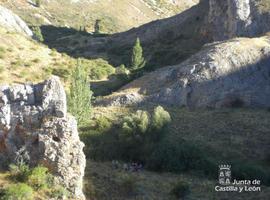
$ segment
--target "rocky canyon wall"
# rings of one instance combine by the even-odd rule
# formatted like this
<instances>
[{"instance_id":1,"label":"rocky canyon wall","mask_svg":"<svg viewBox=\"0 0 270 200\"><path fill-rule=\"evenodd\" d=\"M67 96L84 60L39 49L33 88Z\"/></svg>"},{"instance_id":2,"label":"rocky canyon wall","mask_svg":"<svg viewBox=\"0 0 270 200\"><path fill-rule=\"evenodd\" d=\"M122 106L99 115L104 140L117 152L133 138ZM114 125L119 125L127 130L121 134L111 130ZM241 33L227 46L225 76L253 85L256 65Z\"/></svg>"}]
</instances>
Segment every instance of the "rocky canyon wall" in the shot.
<instances>
[{"instance_id":1,"label":"rocky canyon wall","mask_svg":"<svg viewBox=\"0 0 270 200\"><path fill-rule=\"evenodd\" d=\"M66 97L64 89L58 77L54 76L40 84L25 84L9 86L0 86L0 163L4 163L17 162L22 160L26 163L33 166L40 164L46 166L55 177L57 182L67 188L73 195L74 199L84 199L82 188L83 179L86 162L83 150L84 144L80 141L77 129L77 124L75 118L67 113L66 102Z\"/></svg>"},{"instance_id":2,"label":"rocky canyon wall","mask_svg":"<svg viewBox=\"0 0 270 200\"><path fill-rule=\"evenodd\" d=\"M260 13L256 5L256 0L209 0L209 12L206 20L207 22L206 28L207 28L214 41L223 40L229 39L235 37L252 37L259 36L269 31L270 29L268 25L270 21L269 13Z\"/></svg>"}]
</instances>

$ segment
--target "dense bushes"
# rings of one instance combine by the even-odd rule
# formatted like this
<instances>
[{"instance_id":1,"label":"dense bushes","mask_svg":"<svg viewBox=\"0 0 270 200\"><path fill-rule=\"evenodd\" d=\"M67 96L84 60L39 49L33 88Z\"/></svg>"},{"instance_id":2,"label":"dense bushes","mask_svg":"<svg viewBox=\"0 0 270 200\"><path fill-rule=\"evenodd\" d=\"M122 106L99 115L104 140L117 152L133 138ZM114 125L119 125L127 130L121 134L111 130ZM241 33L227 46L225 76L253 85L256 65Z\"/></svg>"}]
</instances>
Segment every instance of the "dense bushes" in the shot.
<instances>
[{"instance_id":1,"label":"dense bushes","mask_svg":"<svg viewBox=\"0 0 270 200\"><path fill-rule=\"evenodd\" d=\"M122 129L123 133L125 133L131 135L139 135L143 134L147 131L150 124L148 112L140 110L139 110L134 114L129 115L131 116L126 116L123 120Z\"/></svg>"},{"instance_id":2,"label":"dense bushes","mask_svg":"<svg viewBox=\"0 0 270 200\"><path fill-rule=\"evenodd\" d=\"M264 185L270 185L270 169L268 163L249 163L246 159L230 153L223 154L222 149L217 149L199 138L193 139L186 135L185 130L180 128L181 132L175 132L175 127L170 125L170 121L176 119L171 119L170 114L163 108L158 106L151 112L149 108L147 113L144 109L129 112L133 114L114 118L107 116L97 120L98 124L95 128L85 129L81 136L86 145L86 153L88 157L97 161L120 160L127 162L135 161L136 162L142 162L146 168L151 170L177 173L190 172L195 173L200 176L216 179L218 172L218 166L226 161L226 164L231 164L232 168L232 177L240 180L245 179L249 180L260 179ZM181 126L188 126L188 124L184 124ZM174 121L173 126L178 122ZM91 131L87 132L90 129Z\"/></svg>"},{"instance_id":3,"label":"dense bushes","mask_svg":"<svg viewBox=\"0 0 270 200\"><path fill-rule=\"evenodd\" d=\"M190 142L175 140L168 138L164 138L158 145L155 149L153 153L150 157L150 161L149 168L159 171L166 171L177 172L175 173L192 170L197 170L202 171L206 174L215 176L217 172L217 166L211 161L208 158L207 152L202 151L202 149L197 145L193 144Z\"/></svg>"},{"instance_id":4,"label":"dense bushes","mask_svg":"<svg viewBox=\"0 0 270 200\"><path fill-rule=\"evenodd\" d=\"M24 183L19 183L17 184L13 184L8 187L4 192L4 196L2 198L0 197L1 200L32 200L33 198L33 189L31 187Z\"/></svg>"},{"instance_id":5,"label":"dense bushes","mask_svg":"<svg viewBox=\"0 0 270 200\"><path fill-rule=\"evenodd\" d=\"M21 163L17 165L13 164L10 165L9 168L11 176L14 180L22 182L26 182L31 172L27 164L26 166L24 163Z\"/></svg>"},{"instance_id":6,"label":"dense bushes","mask_svg":"<svg viewBox=\"0 0 270 200\"><path fill-rule=\"evenodd\" d=\"M47 188L48 184L50 181L50 177L48 173L48 169L44 167L40 166L33 168L31 172L31 173L28 178L28 184L33 187L33 188L37 190L45 188Z\"/></svg>"},{"instance_id":7,"label":"dense bushes","mask_svg":"<svg viewBox=\"0 0 270 200\"><path fill-rule=\"evenodd\" d=\"M171 118L169 113L165 110L164 109L163 107L159 106L154 109L152 124L152 125L154 129L159 130L163 127L170 123L171 122Z\"/></svg>"},{"instance_id":8,"label":"dense bushes","mask_svg":"<svg viewBox=\"0 0 270 200\"><path fill-rule=\"evenodd\" d=\"M9 171L10 175L10 179L15 183L10 185L2 189L1 194L0 200L29 200L34 199L34 191L45 192L47 196L53 198L61 199L65 196L66 197L70 196L67 190L60 185L55 185L53 180L53 176L49 173L47 168L42 166L38 166L32 169L28 166L23 163L16 165L12 164Z\"/></svg>"},{"instance_id":9,"label":"dense bushes","mask_svg":"<svg viewBox=\"0 0 270 200\"><path fill-rule=\"evenodd\" d=\"M85 61L87 60L82 60L82 65L88 68L89 72L89 76L91 80L99 80L104 79L111 75L115 73L115 68L112 66L106 61L102 59L95 59L97 60L93 60L89 62Z\"/></svg>"},{"instance_id":10,"label":"dense bushes","mask_svg":"<svg viewBox=\"0 0 270 200\"><path fill-rule=\"evenodd\" d=\"M129 116L124 117L122 124L122 132L125 133L135 135L141 135L148 132L157 132L163 129L167 125L171 122L171 118L169 113L162 108L164 107L158 106L154 109L154 111L151 118L151 115L146 111L139 110L134 114L132 114Z\"/></svg>"},{"instance_id":11,"label":"dense bushes","mask_svg":"<svg viewBox=\"0 0 270 200\"><path fill-rule=\"evenodd\" d=\"M92 148L88 148L86 153L90 157L97 160L103 160L120 159L128 161L134 160L135 161L141 161L146 163L153 151L155 147L164 134L166 128L170 121L170 114L161 107L157 107L151 114L147 111L139 110L134 113L124 117L120 122L113 124L103 117L96 119L96 125L95 130L92 130L91 133L82 133L81 137L86 144L87 148L89 146Z\"/></svg>"}]
</instances>

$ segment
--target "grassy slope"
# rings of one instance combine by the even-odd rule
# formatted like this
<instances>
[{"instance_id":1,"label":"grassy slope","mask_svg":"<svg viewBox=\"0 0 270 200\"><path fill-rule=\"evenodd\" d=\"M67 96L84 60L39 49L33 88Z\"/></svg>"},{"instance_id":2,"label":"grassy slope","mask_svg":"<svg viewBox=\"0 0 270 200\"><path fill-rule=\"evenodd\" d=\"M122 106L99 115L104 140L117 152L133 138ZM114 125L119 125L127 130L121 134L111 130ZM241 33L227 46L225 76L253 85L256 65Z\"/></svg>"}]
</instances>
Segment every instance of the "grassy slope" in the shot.
<instances>
[{"instance_id":1,"label":"grassy slope","mask_svg":"<svg viewBox=\"0 0 270 200\"><path fill-rule=\"evenodd\" d=\"M0 84L9 83L19 83L32 82L34 83L42 81L47 78L51 75L56 75L61 77L64 84L68 87L69 78L71 73L73 69L77 63L77 59L71 57L66 54L62 53L58 53L55 49L51 49L44 45L22 35L15 33L10 32L0 27ZM87 66L87 69L92 72L90 78L95 77L95 74L101 71L103 80L109 74L114 72L114 68L105 61L101 59L90 60L86 59L81 59L83 65Z\"/></svg>"},{"instance_id":2,"label":"grassy slope","mask_svg":"<svg viewBox=\"0 0 270 200\"><path fill-rule=\"evenodd\" d=\"M13 10L18 14L29 24L37 25L44 24L49 24L49 22L56 26L69 26L77 29L81 26L85 26L89 28L89 31L93 31L93 27L96 19L103 19L104 23L104 31L110 33L123 31L135 26L138 26L153 20L166 17L171 16L185 9L189 6L185 2L174 5L170 4L167 0L163 1L156 1L161 3L154 4L152 0L114 0L110 1L106 0L92 1L87 1L81 0L76 3L65 0L53 0L48 2L44 1L40 9L28 3L26 0L18 0L14 1L10 0L5 0L2 4Z\"/></svg>"},{"instance_id":3,"label":"grassy slope","mask_svg":"<svg viewBox=\"0 0 270 200\"><path fill-rule=\"evenodd\" d=\"M45 38L45 42L49 47L58 49L61 52L65 52L70 55L77 57L95 58L100 57L104 58L114 65L117 66L121 64L130 65L130 59L133 45L138 36L141 40L145 57L147 61L146 69L150 70L169 65L178 64L195 53L207 42L207 38L200 30L204 21L204 17L207 12L207 3L202 3L199 5L191 8L178 15L165 19L152 22L125 32L109 35L91 35L83 32L79 32L73 29L61 28L56 29L52 27L41 27Z\"/></svg>"},{"instance_id":4,"label":"grassy slope","mask_svg":"<svg viewBox=\"0 0 270 200\"><path fill-rule=\"evenodd\" d=\"M40 81L49 76L53 69L70 69L68 68L73 65L74 61L75 60L63 54L60 54L55 51L50 49L45 46L38 43L19 34L8 32L4 29L0 27L0 50L1 48L0 57L0 83L25 82L29 81L34 82Z\"/></svg>"},{"instance_id":5,"label":"grassy slope","mask_svg":"<svg viewBox=\"0 0 270 200\"><path fill-rule=\"evenodd\" d=\"M76 34L80 26L85 26L88 31L93 31L93 26L96 19L103 19L101 32L110 33L121 32L157 19L161 19L183 11L199 1L195 0L191 5L187 5L186 1L179 1L178 7L165 3L168 1L156 1L161 3L154 6L151 0L126 0L128 1L116 0L110 1L104 0L100 0L96 3L89 3L88 7L86 2L76 3L71 4L65 0L45 2L41 9L30 5L25 0L15 1L8 0L2 4L12 9L29 24L39 25L44 24L50 24L46 21L52 22L51 26L44 26L42 29L45 39L45 43L51 48L55 48L59 51L77 57L95 58L100 57L104 58L114 65L126 64L130 65L130 51L137 36L141 38L149 69L178 63L184 60L199 49L206 42L202 38L199 29L203 19L205 7L200 7L177 17L171 19L158 21L131 31L110 37L95 38L90 35L84 35ZM74 29L68 29L67 27L76 28ZM67 26L60 28L58 26Z\"/></svg>"}]
</instances>

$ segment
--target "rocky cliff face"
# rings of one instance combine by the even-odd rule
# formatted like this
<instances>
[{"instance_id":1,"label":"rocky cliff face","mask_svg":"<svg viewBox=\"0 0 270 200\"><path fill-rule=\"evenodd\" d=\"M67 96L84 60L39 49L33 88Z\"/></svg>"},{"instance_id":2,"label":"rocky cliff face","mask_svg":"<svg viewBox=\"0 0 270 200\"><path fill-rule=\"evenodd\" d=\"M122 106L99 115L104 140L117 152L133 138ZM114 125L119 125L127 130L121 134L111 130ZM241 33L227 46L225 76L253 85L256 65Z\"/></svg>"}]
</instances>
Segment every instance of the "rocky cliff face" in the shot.
<instances>
[{"instance_id":1,"label":"rocky cliff face","mask_svg":"<svg viewBox=\"0 0 270 200\"><path fill-rule=\"evenodd\" d=\"M32 32L24 21L18 16L11 11L1 6L0 7L0 26L2 26L8 30L17 32L22 33L26 35L31 37L33 34Z\"/></svg>"},{"instance_id":2,"label":"rocky cliff face","mask_svg":"<svg viewBox=\"0 0 270 200\"><path fill-rule=\"evenodd\" d=\"M0 86L0 163L14 162L23 161L31 165L43 164L54 174L58 183L66 187L73 195L73 199L84 199L82 188L82 181L86 162L83 150L84 145L80 141L77 130L77 126L75 118L67 114L66 105L66 98L63 86L62 86L58 77L53 77L44 82L36 85L29 84L9 86Z\"/></svg>"},{"instance_id":3,"label":"rocky cliff face","mask_svg":"<svg viewBox=\"0 0 270 200\"><path fill-rule=\"evenodd\" d=\"M263 37L250 39L244 38L235 39L224 42L214 43L206 46L198 53L179 65L169 67L165 67L157 71L144 76L122 88L119 92L112 95L104 99L101 103L108 105L121 105L139 103L147 101L171 105L186 106L190 108L209 107L217 108L224 107L246 106L249 107L270 107L270 37Z\"/></svg>"},{"instance_id":4,"label":"rocky cliff face","mask_svg":"<svg viewBox=\"0 0 270 200\"><path fill-rule=\"evenodd\" d=\"M264 14L260 13L256 5L256 0L209 0L209 11L208 16L206 21L210 25L206 28L210 31L212 36L215 41L219 40L223 40L239 36L243 36L252 37L257 36L269 31L270 29L268 25L270 23L270 19L269 14L265 13Z\"/></svg>"}]
</instances>

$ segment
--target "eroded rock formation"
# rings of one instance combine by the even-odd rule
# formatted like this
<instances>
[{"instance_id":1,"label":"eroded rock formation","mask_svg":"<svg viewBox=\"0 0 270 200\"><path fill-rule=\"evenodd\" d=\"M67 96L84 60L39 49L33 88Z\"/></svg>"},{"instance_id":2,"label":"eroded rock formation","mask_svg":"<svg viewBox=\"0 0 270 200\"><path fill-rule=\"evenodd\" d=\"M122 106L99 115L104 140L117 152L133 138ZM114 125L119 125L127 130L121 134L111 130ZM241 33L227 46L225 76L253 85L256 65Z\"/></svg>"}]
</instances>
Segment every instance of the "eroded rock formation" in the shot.
<instances>
[{"instance_id":1,"label":"eroded rock formation","mask_svg":"<svg viewBox=\"0 0 270 200\"><path fill-rule=\"evenodd\" d=\"M82 188L82 183L86 162L83 150L84 145L79 138L77 130L77 124L75 118L67 114L66 101L66 97L64 89L58 77L54 76L42 83L34 85L30 84L7 86L0 86L0 163L12 162L22 160L31 165L35 165L42 164L50 169L55 176L57 181L68 189L73 195L73 199L84 199Z\"/></svg>"},{"instance_id":2,"label":"eroded rock formation","mask_svg":"<svg viewBox=\"0 0 270 200\"><path fill-rule=\"evenodd\" d=\"M204 27L210 31L214 41L229 39L235 37L253 37L261 35L269 31L270 29L268 25L270 22L270 18L269 14L260 12L257 6L256 0L209 0L209 11L208 16L206 21L209 24Z\"/></svg>"}]
</instances>

